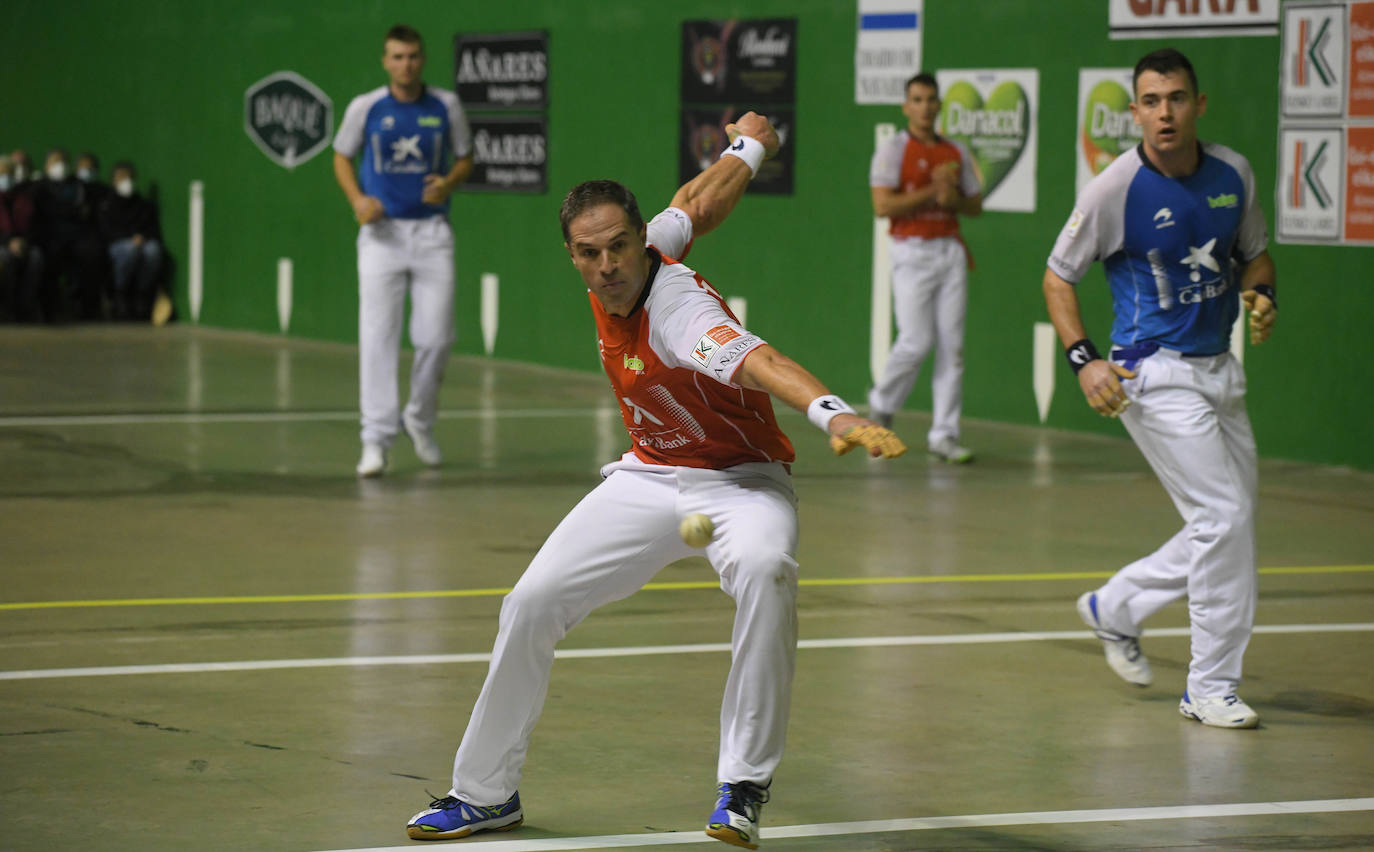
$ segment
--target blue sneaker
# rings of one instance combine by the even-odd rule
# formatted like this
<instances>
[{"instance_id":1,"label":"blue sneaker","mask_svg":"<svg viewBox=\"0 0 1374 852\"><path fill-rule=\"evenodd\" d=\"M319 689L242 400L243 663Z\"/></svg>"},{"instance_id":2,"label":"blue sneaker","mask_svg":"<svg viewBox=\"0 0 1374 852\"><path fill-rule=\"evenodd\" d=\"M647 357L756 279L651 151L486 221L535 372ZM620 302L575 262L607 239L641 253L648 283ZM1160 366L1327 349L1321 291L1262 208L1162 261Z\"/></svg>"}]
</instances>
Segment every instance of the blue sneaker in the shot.
<instances>
[{"instance_id":1,"label":"blue sneaker","mask_svg":"<svg viewBox=\"0 0 1374 852\"><path fill-rule=\"evenodd\" d=\"M413 816L407 824L407 834L413 840L442 840L462 838L479 831L506 831L519 827L523 821L523 813L517 791L505 804L493 806L477 806L462 801L451 795L432 800L427 809Z\"/></svg>"},{"instance_id":2,"label":"blue sneaker","mask_svg":"<svg viewBox=\"0 0 1374 852\"><path fill-rule=\"evenodd\" d=\"M720 782L717 789L719 796L715 809L709 818L705 833L711 837L729 844L749 849L757 849L759 836L758 822L761 806L769 800L768 788L748 781L735 783Z\"/></svg>"}]
</instances>

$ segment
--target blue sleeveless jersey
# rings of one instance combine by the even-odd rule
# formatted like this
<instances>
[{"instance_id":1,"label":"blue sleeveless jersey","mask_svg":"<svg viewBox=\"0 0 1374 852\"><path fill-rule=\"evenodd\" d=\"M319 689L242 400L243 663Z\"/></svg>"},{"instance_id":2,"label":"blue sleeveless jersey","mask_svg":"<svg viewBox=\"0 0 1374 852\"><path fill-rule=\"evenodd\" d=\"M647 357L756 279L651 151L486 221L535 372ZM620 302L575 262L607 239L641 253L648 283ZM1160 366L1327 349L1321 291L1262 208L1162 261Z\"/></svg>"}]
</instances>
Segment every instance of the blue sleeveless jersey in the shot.
<instances>
[{"instance_id":1,"label":"blue sleeveless jersey","mask_svg":"<svg viewBox=\"0 0 1374 852\"><path fill-rule=\"evenodd\" d=\"M415 219L447 214L449 204L427 205L421 199L426 174L446 175L451 167L450 157L462 158L471 152L471 133L457 97L452 92L426 87L415 102L398 101L385 86L354 98L349 105L334 141L334 150L350 158L362 154L358 177L362 192L380 199L389 218Z\"/></svg>"},{"instance_id":2,"label":"blue sleeveless jersey","mask_svg":"<svg viewBox=\"0 0 1374 852\"><path fill-rule=\"evenodd\" d=\"M1115 318L1111 340L1120 347L1153 344L1195 355L1217 354L1229 350L1231 330L1239 311L1239 270L1266 249L1267 227L1257 202L1253 172L1245 158L1225 146L1203 143L1198 170L1183 178L1165 177L1148 162L1141 147L1122 155L1085 187L1050 256L1048 267L1066 281L1077 283L1093 261L1102 260L1112 295Z\"/></svg>"}]
</instances>

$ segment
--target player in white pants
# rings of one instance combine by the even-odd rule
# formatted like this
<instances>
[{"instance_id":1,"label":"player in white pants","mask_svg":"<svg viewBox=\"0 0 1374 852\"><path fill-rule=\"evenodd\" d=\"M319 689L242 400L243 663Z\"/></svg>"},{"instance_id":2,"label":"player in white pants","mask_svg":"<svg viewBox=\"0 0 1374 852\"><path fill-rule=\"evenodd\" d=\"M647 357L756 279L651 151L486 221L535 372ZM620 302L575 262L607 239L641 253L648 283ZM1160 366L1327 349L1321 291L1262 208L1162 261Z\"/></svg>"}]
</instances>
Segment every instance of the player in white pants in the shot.
<instances>
[{"instance_id":1,"label":"player in white pants","mask_svg":"<svg viewBox=\"0 0 1374 852\"><path fill-rule=\"evenodd\" d=\"M425 52L418 32L398 24L385 37L383 63L391 82L350 101L334 143L334 171L361 227L357 241L359 285L359 364L362 455L356 469L360 477L378 476L386 470L388 450L403 427L422 462L434 467L443 457L433 437L439 390L454 334L454 238L448 218L448 197L472 170L471 135L458 99L452 92L428 87L421 80ZM403 413L400 408L397 376L405 294L411 294L410 340L414 349L409 398ZM355 174L353 160L361 152L360 174Z\"/></svg>"},{"instance_id":2,"label":"player in white pants","mask_svg":"<svg viewBox=\"0 0 1374 852\"><path fill-rule=\"evenodd\" d=\"M971 461L974 454L960 443L964 332L970 256L960 236L958 216L980 216L982 208L981 187L970 155L963 146L935 133L940 103L935 77L922 73L909 79L902 108L908 126L880 145L872 157L869 180L875 216L890 218L893 312L898 332L881 376L869 393L870 416L887 426L910 395L924 360L934 351L935 362L932 374L932 424L927 436L930 455L956 464Z\"/></svg>"},{"instance_id":3,"label":"player in white pants","mask_svg":"<svg viewBox=\"0 0 1374 852\"><path fill-rule=\"evenodd\" d=\"M1245 372L1230 353L1230 334L1242 302L1247 307L1252 345L1266 340L1276 318L1275 267L1267 252L1267 227L1259 205L1254 174L1245 158L1225 146L1198 142L1195 123L1207 106L1190 63L1180 52L1168 49L1148 54L1136 65L1133 115L1143 131L1142 145L1121 155L1084 189L1050 256L1043 284L1049 312L1089 404L1101 414L1120 418L1183 517L1185 526L1157 551L1123 568L1103 586L1078 598L1078 614L1102 641L1109 666L1127 682L1149 686L1154 676L1138 642L1144 620L1169 602L1187 595L1191 625L1191 662L1179 711L1186 717L1218 728L1256 727L1259 715L1238 697L1243 656L1253 628L1257 589L1254 516L1257 496L1257 450L1245 406ZM1115 319L1109 360L1101 357L1084 330L1074 286L1094 260L1103 260L1113 295Z\"/></svg>"},{"instance_id":4,"label":"player in white pants","mask_svg":"<svg viewBox=\"0 0 1374 852\"><path fill-rule=\"evenodd\" d=\"M717 801L706 828L710 836L744 848L757 848L759 812L784 749L797 635L797 517L789 470L794 448L776 425L769 394L805 411L829 435L836 453L862 446L875 456L893 457L906 449L892 432L860 417L807 371L742 327L707 281L676 259L730 213L768 149L776 150L777 135L765 119L749 112L738 121L739 136L716 164L677 191L670 207L645 225L630 190L612 181L589 181L571 190L560 212L567 250L588 288L603 366L619 400L633 449L601 470L605 479L560 522L503 604L491 666L455 759L452 790L408 821L407 834L414 839L446 839L519 826L524 816L517 789L531 735L544 704L556 644L592 609L633 594L667 564L696 553L679 535L679 524L687 514L707 514L715 528L704 552L736 606L731 668L722 702Z\"/></svg>"},{"instance_id":5,"label":"player in white pants","mask_svg":"<svg viewBox=\"0 0 1374 852\"><path fill-rule=\"evenodd\" d=\"M959 446L963 363L963 345L967 298L968 266L966 248L956 237L916 238L893 238L891 244L893 312L898 331L882 374L868 395L871 412L884 420L901 407L912 391L922 365L933 350L935 355L932 373L932 422L927 437L932 454L958 464L972 459L971 452L950 448Z\"/></svg>"}]
</instances>

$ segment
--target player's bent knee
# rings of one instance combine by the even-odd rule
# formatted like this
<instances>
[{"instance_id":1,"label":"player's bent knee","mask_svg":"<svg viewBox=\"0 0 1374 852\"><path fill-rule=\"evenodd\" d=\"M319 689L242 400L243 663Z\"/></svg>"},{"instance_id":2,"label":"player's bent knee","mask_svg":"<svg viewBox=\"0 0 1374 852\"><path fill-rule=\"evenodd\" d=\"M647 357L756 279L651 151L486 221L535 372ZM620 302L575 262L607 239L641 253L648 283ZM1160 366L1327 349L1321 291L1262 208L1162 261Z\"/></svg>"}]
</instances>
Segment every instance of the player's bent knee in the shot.
<instances>
[{"instance_id":1,"label":"player's bent knee","mask_svg":"<svg viewBox=\"0 0 1374 852\"><path fill-rule=\"evenodd\" d=\"M762 592L777 590L795 594L798 582L798 564L788 553L774 549L760 550L744 554L729 568L729 579L731 587L735 592Z\"/></svg>"}]
</instances>

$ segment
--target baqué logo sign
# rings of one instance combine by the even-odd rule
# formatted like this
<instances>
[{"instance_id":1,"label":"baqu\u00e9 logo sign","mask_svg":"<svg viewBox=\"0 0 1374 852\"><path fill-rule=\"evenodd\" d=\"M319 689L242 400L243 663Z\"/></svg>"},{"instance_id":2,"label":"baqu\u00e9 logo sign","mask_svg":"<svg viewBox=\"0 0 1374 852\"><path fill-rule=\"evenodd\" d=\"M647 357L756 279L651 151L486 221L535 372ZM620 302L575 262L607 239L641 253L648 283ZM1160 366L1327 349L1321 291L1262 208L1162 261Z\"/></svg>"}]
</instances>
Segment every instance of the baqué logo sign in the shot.
<instances>
[{"instance_id":1,"label":"baqu\u00e9 logo sign","mask_svg":"<svg viewBox=\"0 0 1374 852\"><path fill-rule=\"evenodd\" d=\"M333 124L331 99L310 81L292 71L280 71L263 78L249 87L245 94L245 131L265 155L283 167L291 169L307 161L326 147L331 140Z\"/></svg>"}]
</instances>

